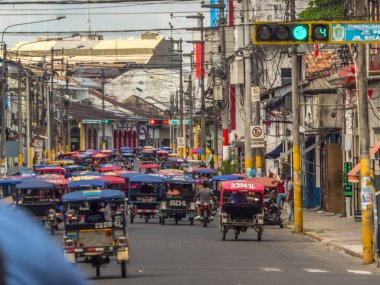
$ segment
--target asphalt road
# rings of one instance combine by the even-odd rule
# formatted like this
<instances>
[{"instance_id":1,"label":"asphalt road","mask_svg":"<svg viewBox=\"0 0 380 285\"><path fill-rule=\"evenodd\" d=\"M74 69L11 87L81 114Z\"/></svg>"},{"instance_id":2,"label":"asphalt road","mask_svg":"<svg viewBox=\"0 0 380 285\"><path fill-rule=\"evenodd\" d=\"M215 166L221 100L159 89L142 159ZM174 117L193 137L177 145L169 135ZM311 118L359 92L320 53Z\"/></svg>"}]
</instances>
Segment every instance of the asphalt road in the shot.
<instances>
[{"instance_id":1,"label":"asphalt road","mask_svg":"<svg viewBox=\"0 0 380 285\"><path fill-rule=\"evenodd\" d=\"M101 277L95 278L95 270L87 264L81 264L77 267L83 271L93 284L115 285L120 284L136 285L201 284L234 284L238 285L253 284L316 284L321 285L350 284L361 285L377 283L380 279L380 270L376 269L374 265L362 266L361 260L330 249L304 236L292 234L288 229L266 228L263 234L262 241L258 242L254 231L241 234L239 240L233 240L234 236L229 232L226 241L222 241L220 233L217 227L217 222L213 222L208 228L204 228L197 222L193 227L184 221L177 225L169 221L162 227L155 218L147 224L137 218L136 224L129 224L128 229L130 244L131 261L128 265L128 279L120 279L120 268L116 262L112 262L101 269ZM61 235L61 231L54 236L59 239Z\"/></svg>"}]
</instances>

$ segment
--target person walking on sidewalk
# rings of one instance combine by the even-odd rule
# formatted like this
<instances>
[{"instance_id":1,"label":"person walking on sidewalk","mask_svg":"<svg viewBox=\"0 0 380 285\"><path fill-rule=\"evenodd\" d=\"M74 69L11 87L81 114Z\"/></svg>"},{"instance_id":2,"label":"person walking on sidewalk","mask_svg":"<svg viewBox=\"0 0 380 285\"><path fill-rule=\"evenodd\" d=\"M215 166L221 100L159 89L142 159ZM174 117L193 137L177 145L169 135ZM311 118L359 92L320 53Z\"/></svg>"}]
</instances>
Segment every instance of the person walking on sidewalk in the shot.
<instances>
[{"instance_id":1,"label":"person walking on sidewalk","mask_svg":"<svg viewBox=\"0 0 380 285\"><path fill-rule=\"evenodd\" d=\"M290 176L287 176L285 180L286 201L288 204L288 216L287 221L290 222L294 222L294 185L292 181Z\"/></svg>"},{"instance_id":2,"label":"person walking on sidewalk","mask_svg":"<svg viewBox=\"0 0 380 285\"><path fill-rule=\"evenodd\" d=\"M278 187L277 203L276 203L279 208L280 206L281 208L282 204L281 202L286 199L285 186L285 182L281 173L279 176L279 182L280 180Z\"/></svg>"}]
</instances>

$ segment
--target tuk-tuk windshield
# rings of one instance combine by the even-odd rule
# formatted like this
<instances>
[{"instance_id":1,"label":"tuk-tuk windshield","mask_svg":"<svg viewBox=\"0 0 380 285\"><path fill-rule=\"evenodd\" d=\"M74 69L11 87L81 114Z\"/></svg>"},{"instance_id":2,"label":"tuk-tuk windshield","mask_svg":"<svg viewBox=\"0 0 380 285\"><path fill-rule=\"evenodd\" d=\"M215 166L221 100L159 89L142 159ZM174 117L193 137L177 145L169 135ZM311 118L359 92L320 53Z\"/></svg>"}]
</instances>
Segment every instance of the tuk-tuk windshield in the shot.
<instances>
[{"instance_id":1,"label":"tuk-tuk windshield","mask_svg":"<svg viewBox=\"0 0 380 285\"><path fill-rule=\"evenodd\" d=\"M133 195L160 195L162 187L163 187L162 184L152 183L143 183L139 184L131 184L130 187L130 194Z\"/></svg>"},{"instance_id":2,"label":"tuk-tuk windshield","mask_svg":"<svg viewBox=\"0 0 380 285\"><path fill-rule=\"evenodd\" d=\"M37 189L39 190L33 189L22 189L24 190L20 190L20 194L18 198L19 203L23 203L23 204L39 202L43 203L46 202L53 202L58 201L57 196L59 196L58 191L56 191L49 189Z\"/></svg>"},{"instance_id":3,"label":"tuk-tuk windshield","mask_svg":"<svg viewBox=\"0 0 380 285\"><path fill-rule=\"evenodd\" d=\"M187 184L171 183L167 183L166 192L166 196L177 196L185 198L193 198L195 194L194 184Z\"/></svg>"}]
</instances>

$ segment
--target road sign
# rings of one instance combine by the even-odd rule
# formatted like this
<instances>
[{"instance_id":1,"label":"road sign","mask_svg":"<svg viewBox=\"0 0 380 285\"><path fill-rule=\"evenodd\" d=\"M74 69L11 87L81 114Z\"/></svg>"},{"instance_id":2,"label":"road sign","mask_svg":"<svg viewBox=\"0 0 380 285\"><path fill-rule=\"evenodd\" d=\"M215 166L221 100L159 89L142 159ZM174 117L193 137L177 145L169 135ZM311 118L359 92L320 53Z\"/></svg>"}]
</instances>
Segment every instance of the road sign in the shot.
<instances>
[{"instance_id":1,"label":"road sign","mask_svg":"<svg viewBox=\"0 0 380 285\"><path fill-rule=\"evenodd\" d=\"M251 86L251 90L252 102L260 102L260 88L257 86L253 86L252 88Z\"/></svg>"},{"instance_id":2,"label":"road sign","mask_svg":"<svg viewBox=\"0 0 380 285\"><path fill-rule=\"evenodd\" d=\"M183 137L177 137L177 148L181 148L185 147L185 138Z\"/></svg>"},{"instance_id":3,"label":"road sign","mask_svg":"<svg viewBox=\"0 0 380 285\"><path fill-rule=\"evenodd\" d=\"M102 123L102 120L87 119L82 120L82 123L91 124L98 124Z\"/></svg>"},{"instance_id":4,"label":"road sign","mask_svg":"<svg viewBox=\"0 0 380 285\"><path fill-rule=\"evenodd\" d=\"M180 120L178 119L173 119L169 120L169 125L180 125ZM184 125L188 125L190 124L190 120L186 119L184 121L183 119L183 123Z\"/></svg>"},{"instance_id":5,"label":"road sign","mask_svg":"<svg viewBox=\"0 0 380 285\"><path fill-rule=\"evenodd\" d=\"M265 146L265 141L263 140L251 140L251 148L264 148Z\"/></svg>"},{"instance_id":6,"label":"road sign","mask_svg":"<svg viewBox=\"0 0 380 285\"><path fill-rule=\"evenodd\" d=\"M376 42L380 41L380 24L372 22L352 22L354 23L346 22L336 23L331 24L331 43L339 44L356 43L367 43Z\"/></svg>"},{"instance_id":7,"label":"road sign","mask_svg":"<svg viewBox=\"0 0 380 285\"><path fill-rule=\"evenodd\" d=\"M256 140L263 140L264 138L264 134L263 127L262 125L258 125L256 126L251 126L251 139Z\"/></svg>"},{"instance_id":8,"label":"road sign","mask_svg":"<svg viewBox=\"0 0 380 285\"><path fill-rule=\"evenodd\" d=\"M352 183L348 181L348 173L352 168L352 162L346 162L348 161L344 162L343 177L343 190L345 197L352 197Z\"/></svg>"}]
</instances>

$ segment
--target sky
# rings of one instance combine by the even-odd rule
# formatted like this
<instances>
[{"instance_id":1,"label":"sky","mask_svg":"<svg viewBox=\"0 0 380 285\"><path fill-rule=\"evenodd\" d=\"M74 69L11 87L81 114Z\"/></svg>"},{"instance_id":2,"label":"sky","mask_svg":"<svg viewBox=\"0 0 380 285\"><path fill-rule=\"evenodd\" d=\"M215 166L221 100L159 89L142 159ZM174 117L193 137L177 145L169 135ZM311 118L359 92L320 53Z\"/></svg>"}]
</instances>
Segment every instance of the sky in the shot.
<instances>
[{"instance_id":1,"label":"sky","mask_svg":"<svg viewBox=\"0 0 380 285\"><path fill-rule=\"evenodd\" d=\"M173 34L173 38L176 39L182 38L187 41L192 39L191 33L183 30L175 30L176 28L191 27L197 27L197 19L186 19L185 16L190 15L194 15L198 12L203 12L205 16L204 26L209 26L209 13L208 9L202 9L200 0L188 2L181 2L174 0L167 0L172 3L162 3L158 4L146 3L121 3L99 4L65 5L50 5L52 4L36 5L29 4L23 5L16 5L21 0L16 0L14 5L0 5L0 26L3 30L10 25L41 20L52 19L62 15L66 16L66 19L56 21L11 27L7 31L21 32L40 31L38 32L75 31L88 31L90 26L92 32L96 32L102 30L128 30L139 29L154 30L163 28L168 30L170 21L174 27ZM54 35L47 34L35 35L17 35L5 34L5 42L10 46L19 40L33 40L38 37L54 37ZM127 33L120 33L104 34L104 38L128 38L139 34L141 32L129 32ZM185 52L189 52L191 47L190 43L184 43ZM159 33L170 38L170 31L160 31ZM173 17L169 14L173 12Z\"/></svg>"}]
</instances>

